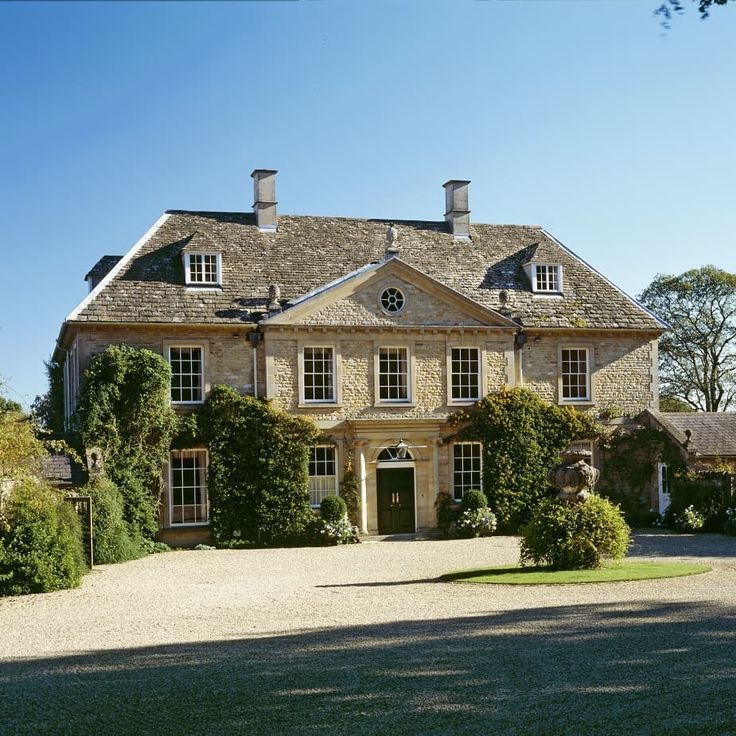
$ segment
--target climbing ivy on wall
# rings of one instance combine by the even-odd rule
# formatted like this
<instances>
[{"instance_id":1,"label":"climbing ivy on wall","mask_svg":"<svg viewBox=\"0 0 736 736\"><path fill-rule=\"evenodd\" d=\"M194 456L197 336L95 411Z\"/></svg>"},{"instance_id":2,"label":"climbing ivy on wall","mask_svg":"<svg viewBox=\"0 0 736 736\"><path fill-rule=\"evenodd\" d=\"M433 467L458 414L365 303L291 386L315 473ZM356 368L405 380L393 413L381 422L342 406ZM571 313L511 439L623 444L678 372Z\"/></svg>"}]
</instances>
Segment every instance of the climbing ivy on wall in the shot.
<instances>
[{"instance_id":1,"label":"climbing ivy on wall","mask_svg":"<svg viewBox=\"0 0 736 736\"><path fill-rule=\"evenodd\" d=\"M308 481L308 448L317 442L320 433L312 421L284 413L253 397L243 396L229 386L219 385L214 387L200 414L198 423L209 450L210 533L217 542L227 544L239 541L262 545L282 545L303 542L310 532L314 517L309 504Z\"/></svg>"},{"instance_id":2,"label":"climbing ivy on wall","mask_svg":"<svg viewBox=\"0 0 736 736\"><path fill-rule=\"evenodd\" d=\"M686 472L686 466L681 449L661 430L640 425L617 427L607 438L602 447L603 453L603 471L597 490L603 495L620 504L630 524L637 525L648 522L650 513L650 488L652 483L656 481L656 466L658 462L667 464L672 478Z\"/></svg>"},{"instance_id":3,"label":"climbing ivy on wall","mask_svg":"<svg viewBox=\"0 0 736 736\"><path fill-rule=\"evenodd\" d=\"M92 359L85 374L76 414L77 425L85 447L100 446L103 452L106 474L118 487L123 497L125 520L134 539L151 539L158 529L156 519L162 484L162 472L177 425L177 418L169 399L171 369L163 357L148 350L123 345L110 347Z\"/></svg>"},{"instance_id":4,"label":"climbing ivy on wall","mask_svg":"<svg viewBox=\"0 0 736 736\"><path fill-rule=\"evenodd\" d=\"M548 470L559 462L559 453L575 440L598 438L603 430L592 417L571 408L555 406L546 402L533 392L524 388L511 388L485 397L471 410L455 414L450 420L459 427L458 439L483 442L483 485L491 508L497 514L500 526L507 531L516 530L529 519L532 510L545 495L549 495Z\"/></svg>"}]
</instances>

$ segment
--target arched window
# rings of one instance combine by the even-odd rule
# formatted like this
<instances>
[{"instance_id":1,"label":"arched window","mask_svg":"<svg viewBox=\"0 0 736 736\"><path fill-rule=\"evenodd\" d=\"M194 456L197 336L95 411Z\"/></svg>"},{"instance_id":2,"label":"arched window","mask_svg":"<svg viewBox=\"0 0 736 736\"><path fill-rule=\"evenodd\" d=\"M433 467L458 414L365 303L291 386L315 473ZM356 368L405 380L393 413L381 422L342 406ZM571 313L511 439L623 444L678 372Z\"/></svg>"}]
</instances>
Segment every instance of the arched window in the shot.
<instances>
[{"instance_id":1,"label":"arched window","mask_svg":"<svg viewBox=\"0 0 736 736\"><path fill-rule=\"evenodd\" d=\"M400 460L396 446L390 446L383 449L377 457L378 462ZM409 450L406 450L406 457L401 459L405 461L413 460L413 456Z\"/></svg>"}]
</instances>

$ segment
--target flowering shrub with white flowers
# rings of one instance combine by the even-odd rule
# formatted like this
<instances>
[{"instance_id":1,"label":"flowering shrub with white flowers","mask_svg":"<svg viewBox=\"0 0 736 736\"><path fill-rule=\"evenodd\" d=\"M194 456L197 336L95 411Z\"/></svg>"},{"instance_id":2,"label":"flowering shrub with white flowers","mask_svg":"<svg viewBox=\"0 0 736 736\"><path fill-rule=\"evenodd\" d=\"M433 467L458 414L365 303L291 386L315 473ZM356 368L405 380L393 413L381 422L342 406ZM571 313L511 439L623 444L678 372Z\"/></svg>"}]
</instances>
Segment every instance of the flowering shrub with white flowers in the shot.
<instances>
[{"instance_id":1,"label":"flowering shrub with white flowers","mask_svg":"<svg viewBox=\"0 0 736 736\"><path fill-rule=\"evenodd\" d=\"M345 513L339 520L321 520L321 525L319 530L320 536L324 544L328 545L347 544L360 542L358 527L352 524Z\"/></svg>"},{"instance_id":2,"label":"flowering shrub with white flowers","mask_svg":"<svg viewBox=\"0 0 736 736\"><path fill-rule=\"evenodd\" d=\"M673 514L672 519L676 529L681 532L693 532L699 530L704 526L706 518L704 514L696 510L692 504L682 511Z\"/></svg>"},{"instance_id":3,"label":"flowering shrub with white flowers","mask_svg":"<svg viewBox=\"0 0 736 736\"><path fill-rule=\"evenodd\" d=\"M728 507L725 512L724 532L729 535L736 536L736 508Z\"/></svg>"},{"instance_id":4,"label":"flowering shrub with white flowers","mask_svg":"<svg viewBox=\"0 0 736 736\"><path fill-rule=\"evenodd\" d=\"M470 509L462 512L456 523L456 528L462 535L475 537L491 535L497 527L497 520L495 515L487 506L475 509Z\"/></svg>"}]
</instances>

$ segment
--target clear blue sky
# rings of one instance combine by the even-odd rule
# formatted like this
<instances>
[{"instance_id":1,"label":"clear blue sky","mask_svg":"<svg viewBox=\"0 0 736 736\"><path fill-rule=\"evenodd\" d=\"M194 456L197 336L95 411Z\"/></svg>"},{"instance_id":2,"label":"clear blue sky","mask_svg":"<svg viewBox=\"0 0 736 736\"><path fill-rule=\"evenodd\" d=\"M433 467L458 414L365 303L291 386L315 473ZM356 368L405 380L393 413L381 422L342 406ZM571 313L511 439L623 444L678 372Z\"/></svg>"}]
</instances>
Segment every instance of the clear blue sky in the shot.
<instances>
[{"instance_id":1,"label":"clear blue sky","mask_svg":"<svg viewBox=\"0 0 736 736\"><path fill-rule=\"evenodd\" d=\"M736 118L736 7L717 8L704 23L691 6L664 36L652 12L659 0L431 1L406 2L304 0L300 2L0 3L0 209L2 273L0 296L0 372L14 397L27 403L46 388L42 362L51 352L62 320L87 291L83 276L101 254L123 254L166 208L249 211L252 201L252 168L278 168L279 211L300 214L442 219L444 203L441 184L449 178L471 178L471 218L477 222L541 224L632 295L640 292L658 271L676 273L708 263L736 272L733 226L736 172L733 125Z\"/></svg>"}]
</instances>

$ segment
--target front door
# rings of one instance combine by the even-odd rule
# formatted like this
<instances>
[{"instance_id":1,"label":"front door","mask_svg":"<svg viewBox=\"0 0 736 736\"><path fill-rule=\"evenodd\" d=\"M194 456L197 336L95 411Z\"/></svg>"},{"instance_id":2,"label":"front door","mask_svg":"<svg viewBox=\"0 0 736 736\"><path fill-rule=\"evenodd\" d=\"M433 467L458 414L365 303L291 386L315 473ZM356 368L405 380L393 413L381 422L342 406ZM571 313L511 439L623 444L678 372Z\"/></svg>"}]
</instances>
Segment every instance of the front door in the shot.
<instances>
[{"instance_id":1,"label":"front door","mask_svg":"<svg viewBox=\"0 0 736 736\"><path fill-rule=\"evenodd\" d=\"M415 531L414 499L414 468L377 468L378 534L411 533Z\"/></svg>"}]
</instances>

